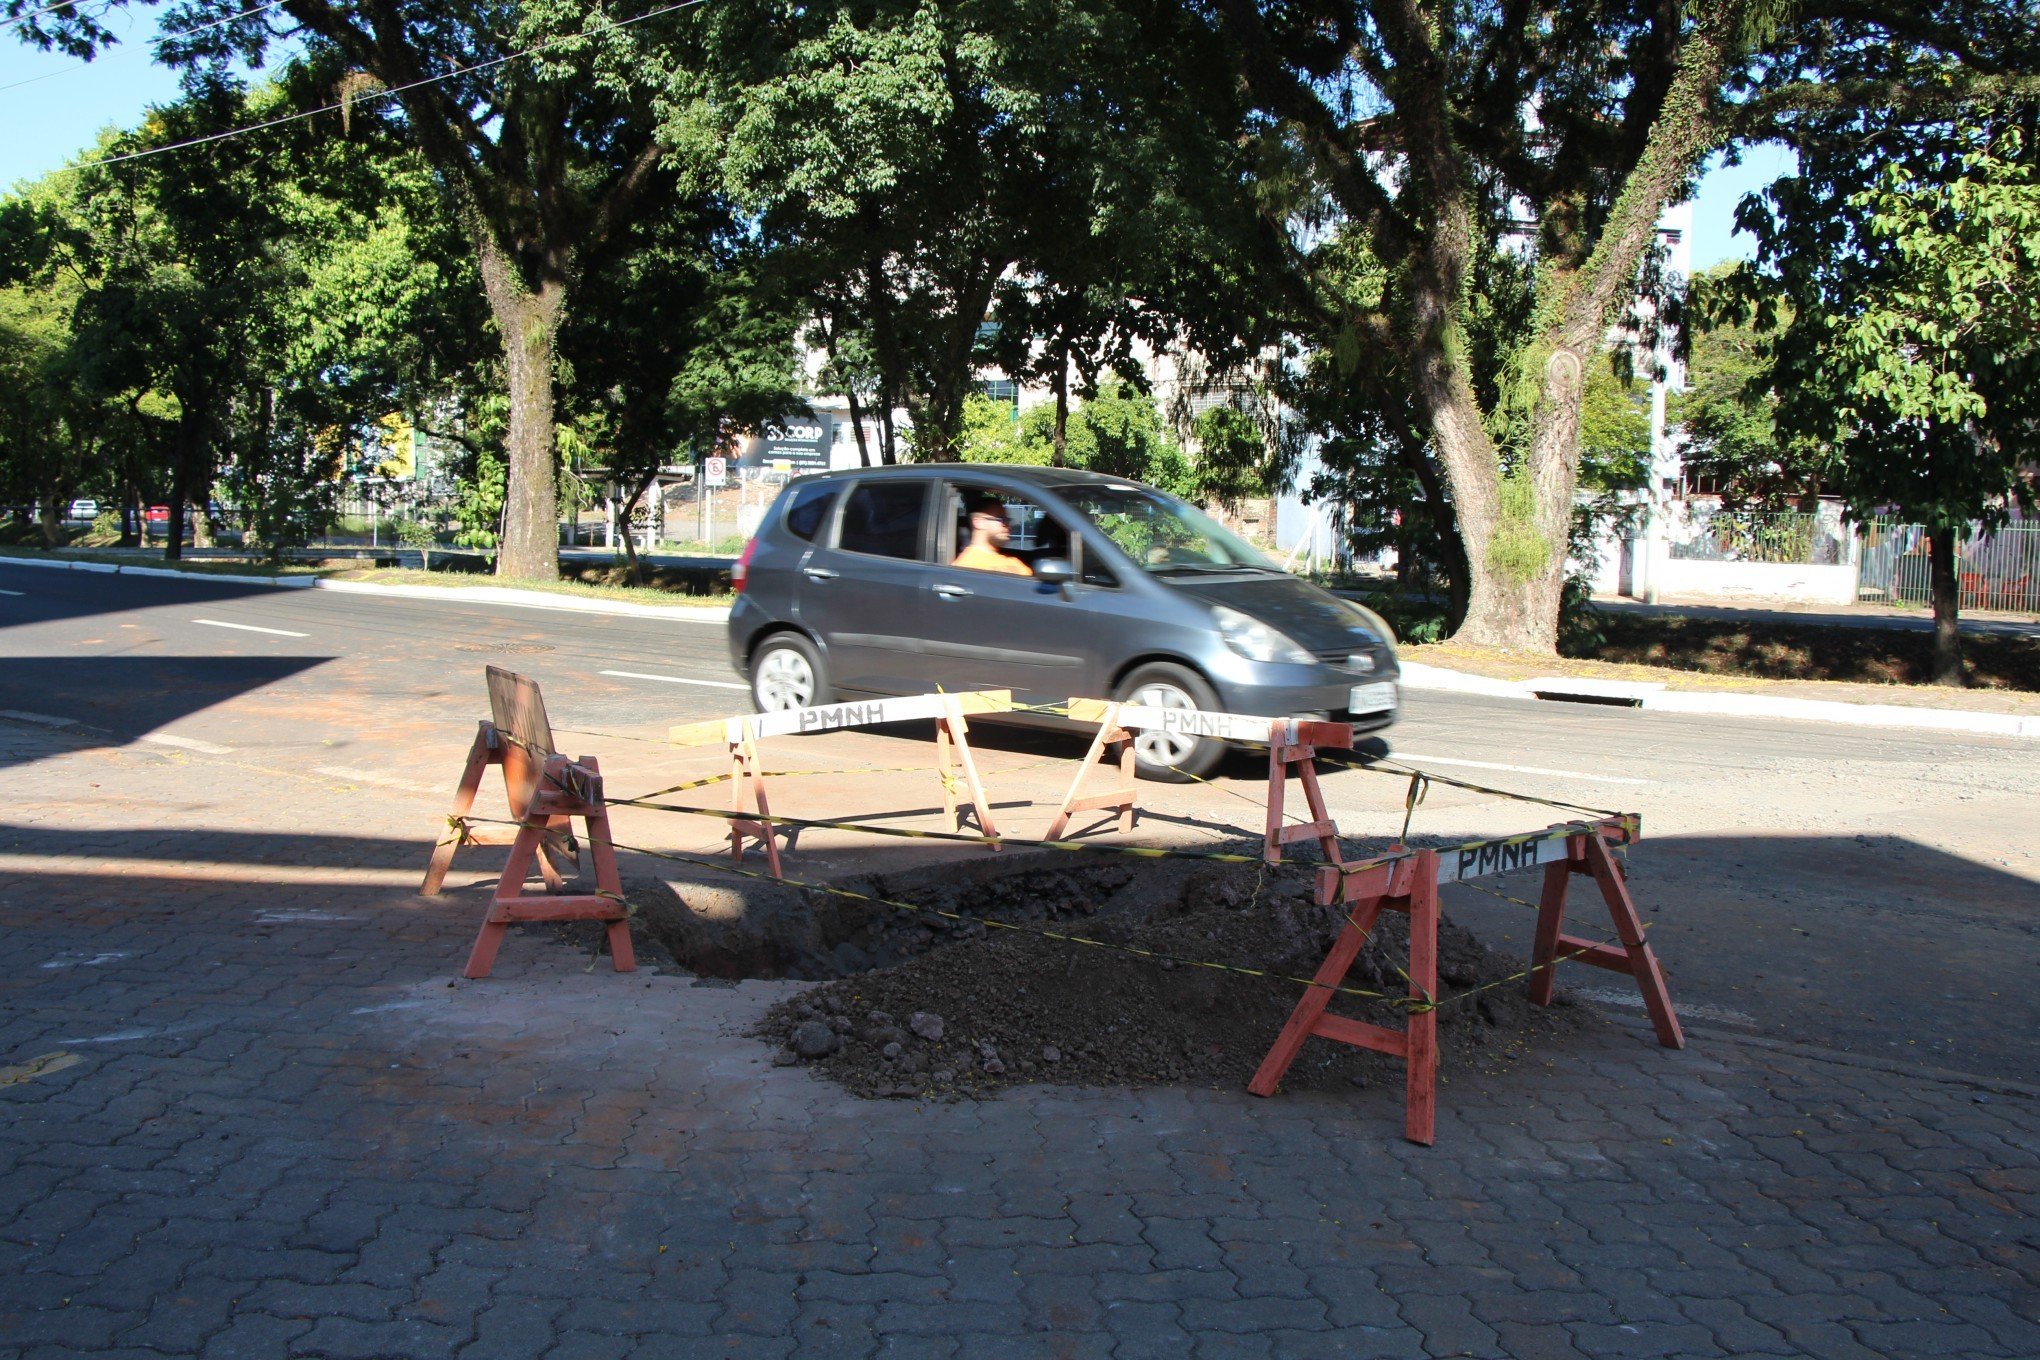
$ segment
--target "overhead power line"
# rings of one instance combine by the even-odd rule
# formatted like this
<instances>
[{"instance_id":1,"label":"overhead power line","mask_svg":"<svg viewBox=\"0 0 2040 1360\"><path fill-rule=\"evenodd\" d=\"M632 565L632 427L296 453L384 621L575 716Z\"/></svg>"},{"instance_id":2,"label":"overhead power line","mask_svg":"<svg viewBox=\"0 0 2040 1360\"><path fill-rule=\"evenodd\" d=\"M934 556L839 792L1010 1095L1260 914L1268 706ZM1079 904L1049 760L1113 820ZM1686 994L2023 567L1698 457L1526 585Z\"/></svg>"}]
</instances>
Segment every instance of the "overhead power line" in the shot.
<instances>
[{"instance_id":1,"label":"overhead power line","mask_svg":"<svg viewBox=\"0 0 2040 1360\"><path fill-rule=\"evenodd\" d=\"M193 35L277 8L287 0L271 0L268 3L233 15L180 29L159 30L157 40ZM0 86L0 93L88 67L90 62L79 61L45 73Z\"/></svg>"},{"instance_id":2,"label":"overhead power line","mask_svg":"<svg viewBox=\"0 0 2040 1360\"><path fill-rule=\"evenodd\" d=\"M707 2L703 0L678 0L627 19L615 21L601 29L560 35L525 49L348 100L297 112L261 122L110 157L81 162L77 168L90 168L118 164L226 140L361 105L391 98L405 92L476 72L484 71L536 54L563 43L595 37L606 31L627 27Z\"/></svg>"},{"instance_id":3,"label":"overhead power line","mask_svg":"<svg viewBox=\"0 0 2040 1360\"><path fill-rule=\"evenodd\" d=\"M12 16L0 21L0 29L12 27L40 17L59 9L76 8L83 0L57 0L57 2L23 14Z\"/></svg>"}]
</instances>

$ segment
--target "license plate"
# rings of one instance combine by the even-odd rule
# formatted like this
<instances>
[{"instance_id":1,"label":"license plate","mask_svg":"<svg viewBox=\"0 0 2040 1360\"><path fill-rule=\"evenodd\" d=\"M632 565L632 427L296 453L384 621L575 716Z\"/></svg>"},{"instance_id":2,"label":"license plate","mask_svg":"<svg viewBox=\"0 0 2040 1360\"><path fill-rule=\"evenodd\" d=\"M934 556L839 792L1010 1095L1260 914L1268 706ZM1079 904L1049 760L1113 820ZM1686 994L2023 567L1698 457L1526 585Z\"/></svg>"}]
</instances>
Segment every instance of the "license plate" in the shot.
<instances>
[{"instance_id":1,"label":"license plate","mask_svg":"<svg viewBox=\"0 0 2040 1360\"><path fill-rule=\"evenodd\" d=\"M1348 710L1356 714L1367 714L1395 709L1397 701L1397 688L1394 682L1379 682L1353 687L1350 692Z\"/></svg>"}]
</instances>

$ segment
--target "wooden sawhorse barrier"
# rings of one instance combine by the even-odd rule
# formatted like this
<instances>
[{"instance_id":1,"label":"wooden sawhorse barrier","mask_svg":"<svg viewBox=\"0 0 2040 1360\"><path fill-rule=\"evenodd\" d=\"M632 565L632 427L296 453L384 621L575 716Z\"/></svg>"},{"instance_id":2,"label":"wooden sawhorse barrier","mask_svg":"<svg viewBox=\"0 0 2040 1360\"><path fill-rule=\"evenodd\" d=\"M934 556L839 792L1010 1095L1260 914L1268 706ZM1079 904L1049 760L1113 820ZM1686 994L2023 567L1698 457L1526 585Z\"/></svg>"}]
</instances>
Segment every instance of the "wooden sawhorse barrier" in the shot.
<instances>
[{"instance_id":1,"label":"wooden sawhorse barrier","mask_svg":"<svg viewBox=\"0 0 2040 1360\"><path fill-rule=\"evenodd\" d=\"M1610 844L1632 842L1640 833L1639 819L1626 816L1554 827L1533 835L1397 854L1363 863L1325 865L1318 871L1317 902L1344 905L1348 920L1248 1086L1253 1095L1272 1096L1307 1040L1316 1036L1401 1058L1405 1065L1405 1137L1426 1147L1434 1141L1436 1111L1439 888L1444 884L1539 865L1546 869L1529 990L1533 1003L1549 1004L1556 965L1570 958L1634 976L1662 1046L1678 1048L1685 1044L1657 962ZM1327 1009L1384 910L1403 911L1410 919L1409 1020L1400 1031L1330 1013ZM1598 944L1563 933L1566 888L1575 874L1592 876L1599 887L1623 947Z\"/></svg>"},{"instance_id":2,"label":"wooden sawhorse barrier","mask_svg":"<svg viewBox=\"0 0 2040 1360\"><path fill-rule=\"evenodd\" d=\"M487 977L509 924L531 921L594 920L607 922L607 939L616 972L634 971L634 956L598 764L593 757L572 762L552 750L552 734L538 686L526 677L491 666L486 670L494 719L480 723L447 822L447 831L436 845L421 888L423 896L438 895L456 850L463 844L509 844L510 853L464 971L466 978ZM476 831L467 823L486 768L501 765L514 833L506 836ZM550 856L561 853L578 867L571 822L578 816L584 823L598 891L591 894L569 894ZM524 887L535 861L549 892L527 895Z\"/></svg>"},{"instance_id":3,"label":"wooden sawhorse barrier","mask_svg":"<svg viewBox=\"0 0 2040 1360\"><path fill-rule=\"evenodd\" d=\"M1264 859L1271 864L1280 862L1283 845L1315 839L1326 864L1337 865L1343 863L1338 842L1338 829L1326 810L1316 770L1317 748L1326 747L1350 750L1354 741L1351 724L1310 721L1285 720L1273 723L1267 736L1270 751ZM1292 826L1284 826L1284 807L1288 776L1295 772L1312 820Z\"/></svg>"},{"instance_id":4,"label":"wooden sawhorse barrier","mask_svg":"<svg viewBox=\"0 0 2040 1360\"><path fill-rule=\"evenodd\" d=\"M781 833L774 823L755 744L764 737L833 731L884 723L933 718L937 726L937 767L949 826L960 830L968 813L975 816L980 834L993 839L992 850L1000 849L988 799L967 742L967 714L1008 711L1013 707L1010 690L916 695L782 710L674 726L669 730L668 741L679 746L727 745L731 763L732 803L728 833L733 861L741 864L747 841L762 846L772 876L783 877L776 834L788 835L790 848L794 829ZM968 799L957 798L960 785Z\"/></svg>"}]
</instances>

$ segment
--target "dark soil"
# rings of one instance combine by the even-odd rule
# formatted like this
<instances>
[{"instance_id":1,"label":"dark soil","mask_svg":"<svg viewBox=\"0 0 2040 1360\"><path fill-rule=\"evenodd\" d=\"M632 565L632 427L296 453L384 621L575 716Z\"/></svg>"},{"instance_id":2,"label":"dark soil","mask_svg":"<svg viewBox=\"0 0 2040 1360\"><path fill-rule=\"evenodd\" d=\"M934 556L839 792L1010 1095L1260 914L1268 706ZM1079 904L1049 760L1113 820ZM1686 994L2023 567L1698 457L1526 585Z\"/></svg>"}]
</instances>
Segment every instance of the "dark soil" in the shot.
<instances>
[{"instance_id":1,"label":"dark soil","mask_svg":"<svg viewBox=\"0 0 2040 1360\"><path fill-rule=\"evenodd\" d=\"M954 920L821 894L786 912L781 975L835 977L771 1010L756 1031L783 1064L804 1063L861 1095L948 1098L982 1095L1014 1083L1244 1085L1276 1036L1344 919L1338 909L1315 904L1305 869L1126 860L1026 865L1007 860L904 873L846 886L973 919ZM1557 1047L1596 1018L1563 994L1552 1009L1528 1004L1517 959L1491 950L1449 921L1442 927L1439 1027L1444 1072L1500 1073L1539 1047ZM1285 1079L1287 1088L1346 1087L1403 1080L1399 1061L1314 1039ZM1407 922L1390 914L1346 980L1349 987L1401 996L1408 991L1395 966L1407 961ZM681 910L650 912L644 926L684 965L713 974L722 960ZM1391 1004L1343 994L1332 1003L1336 1012L1400 1029L1407 1013ZM742 952L749 976L773 971L755 915ZM1044 930L1173 957L1162 959L1046 936ZM1200 962L1289 975L1269 978L1199 966ZM1005 931L976 917L1023 926Z\"/></svg>"},{"instance_id":2,"label":"dark soil","mask_svg":"<svg viewBox=\"0 0 2040 1360\"><path fill-rule=\"evenodd\" d=\"M1777 622L1601 615L1594 622L1604 640L1599 645L1566 651L1583 659L1782 680L1815 680L1914 685L1932 683L1933 638L1924 631ZM1966 633L1961 641L1972 687L2040 692L2040 639Z\"/></svg>"}]
</instances>

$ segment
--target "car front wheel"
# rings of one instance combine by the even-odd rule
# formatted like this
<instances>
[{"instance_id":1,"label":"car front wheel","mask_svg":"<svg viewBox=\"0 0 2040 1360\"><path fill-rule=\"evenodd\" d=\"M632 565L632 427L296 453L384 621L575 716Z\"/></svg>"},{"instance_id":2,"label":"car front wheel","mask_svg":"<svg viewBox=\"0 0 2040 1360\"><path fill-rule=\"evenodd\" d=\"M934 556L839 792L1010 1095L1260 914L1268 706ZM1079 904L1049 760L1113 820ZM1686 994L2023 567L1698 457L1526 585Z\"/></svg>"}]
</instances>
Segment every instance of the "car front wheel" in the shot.
<instances>
[{"instance_id":1,"label":"car front wheel","mask_svg":"<svg viewBox=\"0 0 2040 1360\"><path fill-rule=\"evenodd\" d=\"M1216 767L1224 754L1224 744L1219 740L1166 731L1138 731L1133 734L1137 776L1161 782L1187 782L1205 777ZM1119 686L1115 697L1122 702L1158 709L1217 711L1218 701L1210 686L1195 672L1172 663L1152 663L1132 671Z\"/></svg>"},{"instance_id":2,"label":"car front wheel","mask_svg":"<svg viewBox=\"0 0 2040 1360\"><path fill-rule=\"evenodd\" d=\"M798 634L780 633L766 640L753 655L751 663L751 693L756 711L770 712L821 705L831 702L824 664L814 645Z\"/></svg>"}]
</instances>

